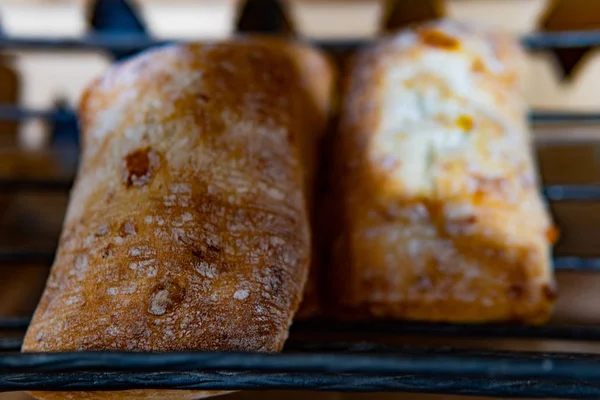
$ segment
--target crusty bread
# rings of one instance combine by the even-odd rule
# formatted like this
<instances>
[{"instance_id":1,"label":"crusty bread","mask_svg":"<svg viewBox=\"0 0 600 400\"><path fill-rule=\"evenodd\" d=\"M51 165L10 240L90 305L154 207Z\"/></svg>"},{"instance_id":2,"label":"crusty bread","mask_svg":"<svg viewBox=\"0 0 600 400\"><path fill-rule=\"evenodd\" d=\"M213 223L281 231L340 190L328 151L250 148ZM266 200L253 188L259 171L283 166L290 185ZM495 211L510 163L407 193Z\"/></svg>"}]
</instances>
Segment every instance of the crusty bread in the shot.
<instances>
[{"instance_id":1,"label":"crusty bread","mask_svg":"<svg viewBox=\"0 0 600 400\"><path fill-rule=\"evenodd\" d=\"M321 144L330 126L330 118L334 112L332 99L337 72L331 59L322 53L309 46L301 46L297 45L285 47L294 63L302 88L303 95L310 100L306 103L308 108L305 113L305 139L301 141L305 176L305 193L308 200L309 213L313 227L313 254L310 271L305 287L301 304L295 318L297 320L315 318L323 312L322 297L322 285L323 265L319 252L321 244L316 242L322 240L321 233L322 227L327 221L320 220L318 211L320 207L321 195L317 190L318 172L320 168ZM272 44L276 46L281 42L275 39ZM263 43L271 42L266 38L261 38Z\"/></svg>"},{"instance_id":2,"label":"crusty bread","mask_svg":"<svg viewBox=\"0 0 600 400\"><path fill-rule=\"evenodd\" d=\"M400 32L360 52L350 69L346 84L336 150L337 158L333 181L340 227L334 239L332 281L335 287L332 311L347 317L380 317L459 322L512 321L539 323L548 319L556 295L550 263L550 244L557 235L540 196L521 91L523 58L519 46L509 37L450 21L438 21Z\"/></svg>"},{"instance_id":3,"label":"crusty bread","mask_svg":"<svg viewBox=\"0 0 600 400\"><path fill-rule=\"evenodd\" d=\"M80 107L83 146L82 159L71 197L57 254L47 285L22 346L24 352L46 352L91 350L156 351L232 350L270 352L281 350L299 304L309 268L311 249L306 186L315 167L308 165L308 148L319 135L314 122L320 120L320 94L314 94L296 55L302 53L318 58L316 51L278 41L245 38L222 43L179 45L152 50L114 67L85 92ZM69 393L36 392L39 398L135 399L140 398L198 398L215 392L140 390L136 391Z\"/></svg>"}]
</instances>

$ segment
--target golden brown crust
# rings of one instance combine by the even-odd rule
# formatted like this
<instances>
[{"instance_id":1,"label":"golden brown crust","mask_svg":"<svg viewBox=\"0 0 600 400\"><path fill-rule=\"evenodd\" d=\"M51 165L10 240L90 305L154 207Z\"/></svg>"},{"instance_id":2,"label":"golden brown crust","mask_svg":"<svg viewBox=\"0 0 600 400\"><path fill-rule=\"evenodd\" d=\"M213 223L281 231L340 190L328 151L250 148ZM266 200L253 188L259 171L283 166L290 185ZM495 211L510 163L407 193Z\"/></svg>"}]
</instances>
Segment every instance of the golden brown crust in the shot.
<instances>
[{"instance_id":1,"label":"golden brown crust","mask_svg":"<svg viewBox=\"0 0 600 400\"><path fill-rule=\"evenodd\" d=\"M348 76L336 151L338 155L333 179L340 214L339 231L334 239L333 281L336 288L333 311L345 317L386 317L458 322L514 320L538 323L548 319L555 297L554 283L549 262L549 238L553 231L547 212L539 196L520 90L520 51L512 41L499 35L484 33L465 25L442 21L399 33L360 53Z\"/></svg>"},{"instance_id":2,"label":"golden brown crust","mask_svg":"<svg viewBox=\"0 0 600 400\"><path fill-rule=\"evenodd\" d=\"M287 45L242 39L226 43L179 45L150 51L114 67L86 91L80 109L83 138L82 160L70 201L56 258L47 286L26 336L22 351L122 350L131 351L236 350L277 352L283 346L291 320L300 302L310 260L310 239L305 190L305 142L314 142L305 122L315 119L313 106L302 85ZM128 398L127 394L81 394L93 398Z\"/></svg>"},{"instance_id":3,"label":"golden brown crust","mask_svg":"<svg viewBox=\"0 0 600 400\"><path fill-rule=\"evenodd\" d=\"M313 256L311 260L311 266L300 306L295 316L296 320L310 319L319 316L323 311L321 290L323 269L316 242L319 238L320 222L316 212L319 206L320 197L316 190L319 165L320 144L330 126L330 118L333 112L332 98L337 72L331 59L321 52L310 46L297 42L282 46L282 40L271 36L261 36L253 35L250 40L260 40L261 44L271 46L277 49L285 51L292 63L300 85L300 91L298 95L305 99L305 105L304 120L297 122L303 126L300 130L304 133L300 142L303 161L305 180L305 194L307 198L311 223L314 227L313 244ZM247 40L242 35L238 40Z\"/></svg>"},{"instance_id":4,"label":"golden brown crust","mask_svg":"<svg viewBox=\"0 0 600 400\"><path fill-rule=\"evenodd\" d=\"M323 311L321 294L322 266L321 259L316 241L320 239L319 235L321 221L319 221L317 211L320 205L320 194L316 192L321 148L321 143L330 125L330 118L333 112L332 107L332 98L336 75L337 75L332 61L320 52L311 47L302 45L286 46L293 62L301 84L301 95L308 99L306 117L302 122L307 136L302 142L303 148L303 161L305 176L305 191L308 203L313 231L313 255L309 274L299 309L295 316L296 320L313 318L319 316ZM280 41L271 39L261 38L263 42L273 41L273 44L277 46Z\"/></svg>"}]
</instances>

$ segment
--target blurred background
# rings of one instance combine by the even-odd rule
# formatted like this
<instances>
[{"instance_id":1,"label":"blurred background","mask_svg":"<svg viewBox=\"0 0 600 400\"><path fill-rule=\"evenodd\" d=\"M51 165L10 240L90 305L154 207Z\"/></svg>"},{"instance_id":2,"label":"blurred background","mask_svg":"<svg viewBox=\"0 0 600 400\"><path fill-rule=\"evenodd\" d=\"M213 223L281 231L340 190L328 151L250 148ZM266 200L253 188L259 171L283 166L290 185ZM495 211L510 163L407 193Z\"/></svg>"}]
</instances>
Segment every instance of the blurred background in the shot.
<instances>
[{"instance_id":1,"label":"blurred background","mask_svg":"<svg viewBox=\"0 0 600 400\"><path fill-rule=\"evenodd\" d=\"M0 184L0 315L28 316L34 309L46 279L49 264L59 235L70 183L76 167L77 151L76 123L71 114L84 87L115 60L130 55L130 51L116 48L110 51L87 48L33 48L36 39L59 37L68 41L92 37L102 32L127 34L161 40L181 39L186 40L218 39L230 36L238 29L251 30L267 21L279 21L272 29L314 40L342 41L367 40L410 23L443 17L476 22L509 31L517 37L533 36L540 32L600 29L600 1L596 0L291 0L284 1L187 0L0 0ZM547 49L528 53L526 99L534 110L600 114L600 48L586 47L566 50ZM541 174L545 184L579 184L600 183L600 116L589 121L534 125ZM551 207L563 233L556 254L600 257L600 205L590 202L562 202ZM600 275L577 273L560 273L559 280L561 295L555 321L600 324ZM520 343L516 341L462 341L460 345L481 347L524 348L600 352L600 347L592 343ZM234 394L231 399L268 398L305 398L315 393ZM393 399L399 395L321 394L326 399ZM0 394L0 399L27 398L24 394ZM7 45L6 38L21 39L21 43ZM343 69L345 54L339 54L336 59ZM10 256L19 252L28 256L13 260ZM454 344L459 342L442 339L435 343ZM122 9L118 18L109 9ZM434 398L455 398L447 396L430 396Z\"/></svg>"}]
</instances>

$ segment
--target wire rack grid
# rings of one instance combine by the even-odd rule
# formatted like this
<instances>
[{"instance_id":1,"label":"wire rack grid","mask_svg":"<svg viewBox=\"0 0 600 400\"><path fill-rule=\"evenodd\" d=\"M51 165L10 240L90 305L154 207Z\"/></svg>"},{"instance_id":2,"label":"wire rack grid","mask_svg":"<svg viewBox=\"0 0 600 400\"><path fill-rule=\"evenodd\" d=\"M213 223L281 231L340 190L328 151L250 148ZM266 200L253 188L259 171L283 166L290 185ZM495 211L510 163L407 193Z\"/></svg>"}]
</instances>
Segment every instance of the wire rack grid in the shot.
<instances>
[{"instance_id":1,"label":"wire rack grid","mask_svg":"<svg viewBox=\"0 0 600 400\"><path fill-rule=\"evenodd\" d=\"M21 337L30 319L0 317L0 330L6 334L0 338L0 391L25 390L120 390L137 388L174 389L286 389L369 392L380 391L402 391L509 397L600 398L600 356L583 354L504 351L486 351L383 345L374 340L368 343L340 342L288 341L282 354L210 352L182 353L92 353L20 354ZM574 326L466 325L382 322L368 324L314 321L295 324L292 330L296 333L320 332L333 334L351 332L372 337L379 334L474 338L501 338L600 341L600 326ZM118 59L149 47L169 42L156 40L149 36L133 9L121 0L97 1L92 19L93 32L83 38L13 37L0 33L0 49L38 50L67 49L102 49ZM34 110L0 103L0 120L44 119L54 124L54 135L77 142L76 116L70 109ZM524 37L522 43L531 51L556 48L600 46L600 31L537 33ZM72 179L28 180L0 177L0 193L35 191L66 192L71 187ZM600 201L600 185L552 185L544 188L544 195L552 202L578 201L595 202ZM50 265L54 252L14 248L0 248L0 266L39 263ZM530 119L537 124L559 124L567 122L600 123L600 115L590 114L533 112ZM600 272L600 258L561 256L554 259L555 270L575 272ZM246 17L241 12L238 24L248 30L277 33L282 13L277 1L258 1L261 7L269 7L271 19L263 19L258 27L242 22ZM351 50L362 43L354 41L316 42L327 51L340 52Z\"/></svg>"}]
</instances>

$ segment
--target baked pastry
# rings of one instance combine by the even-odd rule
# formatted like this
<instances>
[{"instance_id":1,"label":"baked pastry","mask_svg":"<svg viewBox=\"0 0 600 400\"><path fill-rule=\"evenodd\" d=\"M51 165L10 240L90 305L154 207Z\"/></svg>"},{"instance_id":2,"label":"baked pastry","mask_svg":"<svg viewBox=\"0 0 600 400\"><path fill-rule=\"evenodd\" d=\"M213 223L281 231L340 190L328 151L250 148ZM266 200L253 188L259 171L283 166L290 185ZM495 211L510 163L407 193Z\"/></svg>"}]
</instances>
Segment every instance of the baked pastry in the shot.
<instances>
[{"instance_id":1,"label":"baked pastry","mask_svg":"<svg viewBox=\"0 0 600 400\"><path fill-rule=\"evenodd\" d=\"M82 159L71 197L56 258L47 285L24 341L24 352L47 352L93 350L146 351L182 351L213 350L273 352L281 350L301 298L309 267L311 246L306 186L314 167L309 164L308 149L318 136L313 123L320 108L315 103L319 97L298 67L297 52L317 52L296 44L248 38L223 43L178 45L152 50L114 67L86 91L80 105L83 150ZM121 392L35 392L38 398L140 399L193 399L216 392L134 390Z\"/></svg>"},{"instance_id":2,"label":"baked pastry","mask_svg":"<svg viewBox=\"0 0 600 400\"><path fill-rule=\"evenodd\" d=\"M556 238L556 233L539 193L524 102L521 93L524 57L515 41L501 34L454 22L443 20L399 32L359 52L350 69L346 81L337 143L333 182L339 219L333 245L333 312L349 318L393 318L457 322L517 321L540 324L549 317L556 295L550 260L550 245Z\"/></svg>"},{"instance_id":3,"label":"baked pastry","mask_svg":"<svg viewBox=\"0 0 600 400\"><path fill-rule=\"evenodd\" d=\"M304 140L301 141L305 176L305 193L308 200L308 208L313 230L312 241L313 257L311 257L311 267L304 291L303 298L298 311L295 316L295 320L309 319L321 315L323 311L322 296L323 265L320 253L323 245L322 226L327 222L320 218L319 212L323 194L319 192L319 186L323 186L321 172L322 157L327 155L323 152L323 142L328 139L331 123L331 117L335 112L335 90L337 72L332 60L321 52L309 46L295 46L287 46L287 50L294 63L304 95L310 100L306 104L310 109L306 110L304 123L306 127ZM277 46L280 40L265 37L261 37L263 44L273 40L273 45Z\"/></svg>"}]
</instances>

